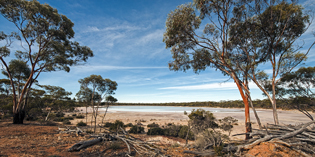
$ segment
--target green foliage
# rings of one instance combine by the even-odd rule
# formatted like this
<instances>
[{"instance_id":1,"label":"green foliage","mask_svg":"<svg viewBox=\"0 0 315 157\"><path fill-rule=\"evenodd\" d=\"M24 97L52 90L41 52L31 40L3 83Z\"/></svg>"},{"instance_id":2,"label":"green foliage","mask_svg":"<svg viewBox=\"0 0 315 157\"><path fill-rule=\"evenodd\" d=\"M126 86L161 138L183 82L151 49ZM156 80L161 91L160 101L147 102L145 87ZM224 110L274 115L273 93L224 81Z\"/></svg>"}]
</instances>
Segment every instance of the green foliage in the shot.
<instances>
[{"instance_id":1,"label":"green foliage","mask_svg":"<svg viewBox=\"0 0 315 157\"><path fill-rule=\"evenodd\" d=\"M145 132L144 131L144 127L139 126L137 125L133 125L128 132L130 133L137 134Z\"/></svg>"},{"instance_id":2,"label":"green foliage","mask_svg":"<svg viewBox=\"0 0 315 157\"><path fill-rule=\"evenodd\" d=\"M75 125L77 126L87 126L87 124L82 121L80 121L80 122Z\"/></svg>"},{"instance_id":3,"label":"green foliage","mask_svg":"<svg viewBox=\"0 0 315 157\"><path fill-rule=\"evenodd\" d=\"M177 137L178 137L178 135L182 127L181 125L177 125L173 124L174 125L167 126L164 130L164 135L168 136Z\"/></svg>"},{"instance_id":4,"label":"green foliage","mask_svg":"<svg viewBox=\"0 0 315 157\"><path fill-rule=\"evenodd\" d=\"M225 131L228 131L229 132L229 136L232 130L233 126L233 125L237 125L238 120L230 116L229 116L227 117L226 117L222 119L219 120L220 125L219 128Z\"/></svg>"},{"instance_id":5,"label":"green foliage","mask_svg":"<svg viewBox=\"0 0 315 157\"><path fill-rule=\"evenodd\" d=\"M183 125L185 126L182 126L178 134L179 137L183 139L185 139L187 135L188 129L189 129L187 125ZM187 139L188 137L188 140L194 140L194 135L192 131L189 131L188 135Z\"/></svg>"},{"instance_id":6,"label":"green foliage","mask_svg":"<svg viewBox=\"0 0 315 157\"><path fill-rule=\"evenodd\" d=\"M70 125L72 123L68 120L64 120L63 123L65 125Z\"/></svg>"},{"instance_id":7,"label":"green foliage","mask_svg":"<svg viewBox=\"0 0 315 157\"><path fill-rule=\"evenodd\" d=\"M209 111L205 111L204 109L197 109L196 111L194 108L188 116L190 120L189 121L190 124L192 128L192 131L196 134L205 130L209 128L210 128L214 129L219 127L219 126L216 122L215 123L216 119L213 114Z\"/></svg>"},{"instance_id":8,"label":"green foliage","mask_svg":"<svg viewBox=\"0 0 315 157\"><path fill-rule=\"evenodd\" d=\"M215 150L215 155L219 156L223 156L224 154L222 150L223 150L224 144L222 143L221 145L217 146L213 146L214 152Z\"/></svg>"},{"instance_id":9,"label":"green foliage","mask_svg":"<svg viewBox=\"0 0 315 157\"><path fill-rule=\"evenodd\" d=\"M81 119L85 118L85 116L81 114L76 116L77 119Z\"/></svg>"},{"instance_id":10,"label":"green foliage","mask_svg":"<svg viewBox=\"0 0 315 157\"><path fill-rule=\"evenodd\" d=\"M115 123L108 122L107 121L104 125L104 127L110 127Z\"/></svg>"},{"instance_id":11,"label":"green foliage","mask_svg":"<svg viewBox=\"0 0 315 157\"><path fill-rule=\"evenodd\" d=\"M74 120L74 118L72 117L64 117L65 120Z\"/></svg>"},{"instance_id":12,"label":"green foliage","mask_svg":"<svg viewBox=\"0 0 315 157\"><path fill-rule=\"evenodd\" d=\"M27 116L28 115L26 119L27 120L32 121L33 120L37 120L43 113L42 109L38 108L33 108L31 109L27 112Z\"/></svg>"},{"instance_id":13,"label":"green foliage","mask_svg":"<svg viewBox=\"0 0 315 157\"><path fill-rule=\"evenodd\" d=\"M147 125L147 127L153 128L154 127L159 127L159 125L154 122L152 123Z\"/></svg>"},{"instance_id":14,"label":"green foliage","mask_svg":"<svg viewBox=\"0 0 315 157\"><path fill-rule=\"evenodd\" d=\"M148 129L147 135L164 135L164 129L158 127L156 128L152 128Z\"/></svg>"},{"instance_id":15,"label":"green foliage","mask_svg":"<svg viewBox=\"0 0 315 157\"><path fill-rule=\"evenodd\" d=\"M122 121L118 120L117 120L113 123L115 124L112 124L109 128L110 130L116 132L120 130L120 127L124 128L124 123Z\"/></svg>"},{"instance_id":16,"label":"green foliage","mask_svg":"<svg viewBox=\"0 0 315 157\"><path fill-rule=\"evenodd\" d=\"M131 123L129 123L124 126L126 127L131 127L135 126Z\"/></svg>"},{"instance_id":17,"label":"green foliage","mask_svg":"<svg viewBox=\"0 0 315 157\"><path fill-rule=\"evenodd\" d=\"M221 133L217 131L211 130L204 130L202 133L197 136L195 144L197 148L202 148L203 150L205 146L213 145L213 148L218 147L228 140L229 140L228 136Z\"/></svg>"},{"instance_id":18,"label":"green foliage","mask_svg":"<svg viewBox=\"0 0 315 157\"><path fill-rule=\"evenodd\" d=\"M63 117L57 117L53 119L53 121L60 122L66 121L65 120L65 118Z\"/></svg>"},{"instance_id":19,"label":"green foliage","mask_svg":"<svg viewBox=\"0 0 315 157\"><path fill-rule=\"evenodd\" d=\"M61 112L57 112L56 115L56 117L64 117L65 114Z\"/></svg>"},{"instance_id":20,"label":"green foliage","mask_svg":"<svg viewBox=\"0 0 315 157\"><path fill-rule=\"evenodd\" d=\"M73 117L76 117L78 115L76 114L72 114Z\"/></svg>"},{"instance_id":21,"label":"green foliage","mask_svg":"<svg viewBox=\"0 0 315 157\"><path fill-rule=\"evenodd\" d=\"M59 70L70 71L70 66L72 66L82 62L86 62L88 58L93 56L92 50L85 46L80 46L78 42L72 40L74 37L74 32L72 28L74 25L66 16L58 13L57 9L53 8L47 4L41 4L37 1L17 0L2 0L0 3L0 11L1 15L15 26L16 26L17 33L11 33L11 35L7 35L1 31L0 36L0 40L8 40L7 45L0 47L0 58L3 65L7 65L5 57L10 56L10 51L8 48L14 39L26 44L25 48L21 51L16 51L15 56L18 59L9 61L15 64L14 68L18 68L20 70L26 70L28 74L23 77L27 80L20 91L20 85L11 84L11 89L13 90L17 88L19 93L13 92L13 99L15 100L20 99L21 100L27 97L29 91L41 72L49 72ZM24 117L19 117L26 107L26 103L23 105L24 101L13 101L14 114L13 123L22 124ZM5 70L8 75L10 80L19 84L15 79L16 70L11 71L9 66L5 66ZM31 71L28 71L27 67L31 67ZM19 68L22 63L24 68ZM16 47L13 49L20 49Z\"/></svg>"}]
</instances>

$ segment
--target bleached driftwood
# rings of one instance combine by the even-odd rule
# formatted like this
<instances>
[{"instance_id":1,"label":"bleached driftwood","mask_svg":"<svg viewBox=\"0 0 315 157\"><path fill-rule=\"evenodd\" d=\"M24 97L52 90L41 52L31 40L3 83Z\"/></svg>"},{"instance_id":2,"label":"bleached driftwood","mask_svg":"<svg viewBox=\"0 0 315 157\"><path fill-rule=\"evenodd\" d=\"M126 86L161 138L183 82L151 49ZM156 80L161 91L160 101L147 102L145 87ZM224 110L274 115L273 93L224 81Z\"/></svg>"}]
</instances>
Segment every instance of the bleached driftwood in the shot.
<instances>
[{"instance_id":1,"label":"bleached driftwood","mask_svg":"<svg viewBox=\"0 0 315 157\"><path fill-rule=\"evenodd\" d=\"M119 140L123 141L126 145L128 149L128 151L127 155L130 155L132 149L136 152L141 156L159 156L164 157L164 156L161 149L157 146L152 143L152 140L150 143L148 142L143 141L130 135L121 128L120 129L122 130L122 134L114 133L101 133L97 135L93 135L89 136L96 139L87 141L83 141L75 144L70 148L69 147L68 151L78 151L82 149L90 147L99 143L103 141L115 140ZM104 151L101 152L105 152L105 149Z\"/></svg>"},{"instance_id":2,"label":"bleached driftwood","mask_svg":"<svg viewBox=\"0 0 315 157\"><path fill-rule=\"evenodd\" d=\"M254 138L252 139L254 140L250 140L245 144L237 146L237 152L241 152L241 149L249 149L263 142L268 142L280 144L288 147L304 156L312 156L309 154L315 154L315 127L311 128L307 128L311 125L315 123L315 120L314 120L307 123L296 126L288 125L280 125L268 124L266 125L264 130L255 130L251 133L249 135ZM238 134L236 135L232 135L235 136L240 135L242 134Z\"/></svg>"}]
</instances>

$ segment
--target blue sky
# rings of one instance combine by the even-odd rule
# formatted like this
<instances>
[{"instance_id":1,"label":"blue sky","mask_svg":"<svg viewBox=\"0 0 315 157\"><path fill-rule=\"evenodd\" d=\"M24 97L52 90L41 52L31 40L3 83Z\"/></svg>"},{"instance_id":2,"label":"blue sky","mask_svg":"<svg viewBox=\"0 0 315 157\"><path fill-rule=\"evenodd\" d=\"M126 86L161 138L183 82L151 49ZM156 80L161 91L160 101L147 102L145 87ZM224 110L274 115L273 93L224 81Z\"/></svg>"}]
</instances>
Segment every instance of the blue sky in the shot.
<instances>
[{"instance_id":1,"label":"blue sky","mask_svg":"<svg viewBox=\"0 0 315 157\"><path fill-rule=\"evenodd\" d=\"M165 23L168 13L176 8L177 6L192 1L184 0L102 0L39 0L40 3L46 3L57 9L59 13L66 15L74 23L75 39L73 39L83 45L90 47L94 53L94 57L90 58L86 64L82 66L72 67L69 73L61 71L41 74L38 79L39 83L49 85L60 86L73 93L73 97L77 93L80 87L78 80L93 74L100 75L104 78L108 78L118 83L118 88L115 95L119 102L131 102L135 103L142 102L150 103L163 102L183 102L206 101L235 100L241 99L240 95L235 84L220 72L213 69L208 69L199 74L195 74L190 70L186 72L180 71L176 72L168 70L168 62L172 60L170 49L165 49L165 45L162 40L165 29ZM16 31L13 24L9 23L1 16L0 19L0 30L5 32ZM315 39L311 34L314 28L314 23L309 30L301 39L304 39L305 46L302 50L306 50L307 46ZM261 91L256 86L251 86L252 99L260 99L264 98ZM305 66L315 66L315 54L313 49L304 65ZM310 0L303 1L302 5L314 8L314 2ZM18 49L13 46L19 47L19 43L14 43L11 50ZM0 79L5 77L0 74ZM269 71L267 65L265 70Z\"/></svg>"}]
</instances>

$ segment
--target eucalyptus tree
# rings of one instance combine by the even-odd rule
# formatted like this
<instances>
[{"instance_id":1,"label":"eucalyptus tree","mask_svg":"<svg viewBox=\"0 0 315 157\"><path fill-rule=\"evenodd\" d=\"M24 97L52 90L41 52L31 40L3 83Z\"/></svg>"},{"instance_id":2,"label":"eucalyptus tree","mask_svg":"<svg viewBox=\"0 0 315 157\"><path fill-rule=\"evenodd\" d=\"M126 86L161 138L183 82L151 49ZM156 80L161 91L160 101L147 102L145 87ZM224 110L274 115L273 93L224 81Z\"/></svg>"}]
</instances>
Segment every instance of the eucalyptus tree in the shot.
<instances>
[{"instance_id":1,"label":"eucalyptus tree","mask_svg":"<svg viewBox=\"0 0 315 157\"><path fill-rule=\"evenodd\" d=\"M9 64L8 68L11 73L11 77L15 85L16 89L15 89L17 97L20 97L21 93L21 87L22 89L24 85L26 80L30 75L31 70L28 66L25 61L19 60L14 59L10 61ZM2 69L2 74L9 78L9 75L7 71L3 70ZM25 106L21 107L24 108Z\"/></svg>"},{"instance_id":2,"label":"eucalyptus tree","mask_svg":"<svg viewBox=\"0 0 315 157\"><path fill-rule=\"evenodd\" d=\"M10 94L10 80L8 79L0 79L0 93L2 93L6 95L8 97Z\"/></svg>"},{"instance_id":3,"label":"eucalyptus tree","mask_svg":"<svg viewBox=\"0 0 315 157\"><path fill-rule=\"evenodd\" d=\"M241 96L245 107L245 116L246 132L251 132L251 126L249 114L249 110L248 97L245 91L247 90L242 79L242 73L240 73L237 67L235 67L232 59L234 51L231 43L230 42L229 35L230 27L234 19L233 10L238 7L238 0L194 0L193 4L186 4L178 6L176 10L169 12L166 23L166 31L163 40L166 44L166 48L171 48L171 50L173 61L169 63L169 68L176 71L180 70L185 71L191 68L197 73L206 69L207 68L214 68L220 70L225 75L227 75L234 80ZM202 21L208 22L201 32L200 28Z\"/></svg>"},{"instance_id":4,"label":"eucalyptus tree","mask_svg":"<svg viewBox=\"0 0 315 157\"><path fill-rule=\"evenodd\" d=\"M86 124L89 122L87 122L88 106L90 105L92 93L92 90L86 87L82 86L80 86L80 89L76 94L77 99L79 102L83 102L85 104L85 108L86 116L85 115L86 120Z\"/></svg>"},{"instance_id":5,"label":"eucalyptus tree","mask_svg":"<svg viewBox=\"0 0 315 157\"><path fill-rule=\"evenodd\" d=\"M244 72L247 71L246 75L257 85L268 98L272 104L274 120L275 124L279 124L276 103L276 88L278 83L285 74L290 72L305 59L311 48L315 43L315 41L305 53L298 51L303 47L296 42L306 30L307 30L311 23L310 16L303 12L302 6L298 5L294 2L282 1L261 1L261 3L245 3L239 4L241 9L235 11L236 17L230 31L231 41L238 51L237 55L240 56L236 59L243 59L243 62L235 62L237 67ZM269 63L272 70L271 76L268 76L264 71L259 69L259 63ZM254 11L249 15L243 13L245 7ZM271 87L271 93L268 92L268 87ZM243 64L245 61L246 65Z\"/></svg>"},{"instance_id":6,"label":"eucalyptus tree","mask_svg":"<svg viewBox=\"0 0 315 157\"><path fill-rule=\"evenodd\" d=\"M69 97L72 93L65 90L64 88L56 86L46 85L39 85L44 89L45 93L45 94L43 98L47 100L46 103L47 104L46 107L50 107L51 108L48 113L46 117L45 121L47 121L50 113L51 113L52 110L54 110L58 112L61 112L63 108L65 108L66 107L64 101L68 101L72 98L69 98Z\"/></svg>"},{"instance_id":7,"label":"eucalyptus tree","mask_svg":"<svg viewBox=\"0 0 315 157\"><path fill-rule=\"evenodd\" d=\"M103 99L104 101L105 99L105 98L111 95L115 94L115 92L114 92L117 88L117 84L116 82L109 79L103 79L101 75L89 75L91 76L79 80L80 86L81 84L80 90L86 90L86 92L82 91L80 92L83 93L87 93L91 92L91 99L92 113L93 111L92 115L91 124L92 122L93 117L94 119L94 133L96 130L96 124L97 120L98 112L99 107ZM97 105L95 108L95 103L97 103ZM98 97L97 98L97 99L94 98Z\"/></svg>"},{"instance_id":8,"label":"eucalyptus tree","mask_svg":"<svg viewBox=\"0 0 315 157\"><path fill-rule=\"evenodd\" d=\"M280 81L278 86L283 90L280 91L284 91L284 94L281 93L281 96L285 95L289 95L293 100L293 102L301 112L303 110L301 106L305 106L305 104L307 108L311 108L314 112L315 110L315 67L302 67L297 70L298 71L288 73L283 76Z\"/></svg>"},{"instance_id":9,"label":"eucalyptus tree","mask_svg":"<svg viewBox=\"0 0 315 157\"><path fill-rule=\"evenodd\" d=\"M111 95L107 96L105 100L107 105L106 108L104 115L102 119L101 125L102 123L103 125L103 122L107 113L109 106L109 105L114 103L118 101L116 98ZM100 128L100 133L101 131L101 126Z\"/></svg>"},{"instance_id":10,"label":"eucalyptus tree","mask_svg":"<svg viewBox=\"0 0 315 157\"><path fill-rule=\"evenodd\" d=\"M1 15L14 25L19 33L11 33L11 35L1 34L0 32L1 40L7 40L6 44L0 48L0 60L8 74L11 84L13 92L13 116L14 114L13 123L15 124L19 124L23 123L24 116L23 101L26 97L28 89L30 89L34 82L42 72L49 72L59 70L70 71L70 67L79 63L87 61L88 58L93 56L92 50L85 46L80 46L78 42L71 40L74 36L74 32L72 28L74 24L64 15L58 13L57 9L53 8L47 4L41 4L35 0L31 1L23 0L0 0L0 9ZM13 78L5 57L10 56L10 52L9 47L14 39L21 41L21 50L15 52L15 56L19 59L25 61L31 69L29 77L27 78L19 96L15 95L15 87Z\"/></svg>"}]
</instances>

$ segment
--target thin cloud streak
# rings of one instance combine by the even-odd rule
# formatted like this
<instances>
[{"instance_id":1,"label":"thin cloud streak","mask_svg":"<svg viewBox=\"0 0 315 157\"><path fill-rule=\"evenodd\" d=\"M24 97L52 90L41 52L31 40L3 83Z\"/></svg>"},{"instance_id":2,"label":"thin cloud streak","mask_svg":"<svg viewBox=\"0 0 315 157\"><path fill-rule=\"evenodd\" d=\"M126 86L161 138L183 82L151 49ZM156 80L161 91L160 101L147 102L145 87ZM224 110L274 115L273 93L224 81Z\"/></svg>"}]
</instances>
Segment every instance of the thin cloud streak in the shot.
<instances>
[{"instance_id":1,"label":"thin cloud streak","mask_svg":"<svg viewBox=\"0 0 315 157\"><path fill-rule=\"evenodd\" d=\"M235 83L233 82L227 82L225 83L213 83L209 84L193 85L185 86L169 87L160 88L158 89L166 90L170 89L173 90L205 90L209 89L224 90L233 89L237 89L237 87ZM251 89L254 89L258 87L253 83L249 83L249 87L250 85Z\"/></svg>"},{"instance_id":2,"label":"thin cloud streak","mask_svg":"<svg viewBox=\"0 0 315 157\"><path fill-rule=\"evenodd\" d=\"M84 66L79 66L73 67L73 69L84 70L84 69L93 70L130 70L147 69L166 69L169 67L156 66L148 67L150 66L146 67L138 67L134 66L136 67L130 66L105 66L107 65L101 66L90 66L86 65Z\"/></svg>"}]
</instances>

